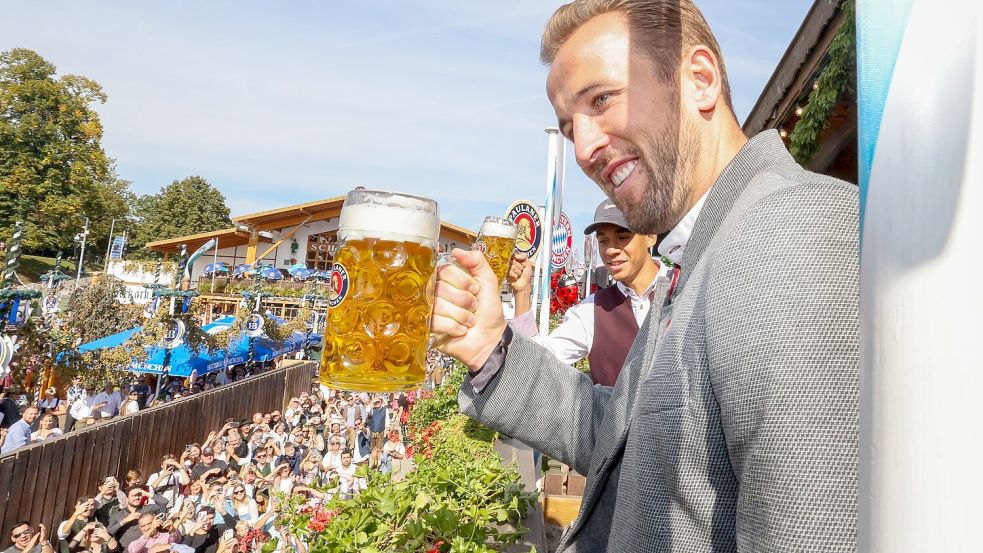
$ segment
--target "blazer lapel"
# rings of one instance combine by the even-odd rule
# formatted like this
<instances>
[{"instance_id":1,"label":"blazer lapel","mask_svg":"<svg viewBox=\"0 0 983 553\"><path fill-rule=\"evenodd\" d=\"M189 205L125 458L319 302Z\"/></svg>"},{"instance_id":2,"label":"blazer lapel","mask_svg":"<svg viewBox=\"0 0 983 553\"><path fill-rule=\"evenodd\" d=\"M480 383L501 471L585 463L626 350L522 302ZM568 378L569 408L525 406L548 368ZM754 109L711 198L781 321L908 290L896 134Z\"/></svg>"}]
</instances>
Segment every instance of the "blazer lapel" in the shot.
<instances>
[{"instance_id":1,"label":"blazer lapel","mask_svg":"<svg viewBox=\"0 0 983 553\"><path fill-rule=\"evenodd\" d=\"M748 141L737 155L725 168L711 189L693 229L680 263L682 269L673 296L679 297L694 268L700 260L719 227L755 175L759 174L764 168L778 164L795 162L786 149L776 130L771 130L760 133Z\"/></svg>"}]
</instances>

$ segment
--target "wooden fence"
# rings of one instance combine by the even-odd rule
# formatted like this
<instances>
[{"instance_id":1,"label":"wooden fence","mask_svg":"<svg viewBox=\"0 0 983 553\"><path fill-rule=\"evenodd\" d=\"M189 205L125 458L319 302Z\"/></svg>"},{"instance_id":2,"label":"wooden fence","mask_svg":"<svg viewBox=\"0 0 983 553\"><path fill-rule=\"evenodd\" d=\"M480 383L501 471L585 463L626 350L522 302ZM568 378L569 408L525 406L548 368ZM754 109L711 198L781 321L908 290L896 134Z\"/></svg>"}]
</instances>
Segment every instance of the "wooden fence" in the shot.
<instances>
[{"instance_id":1,"label":"wooden fence","mask_svg":"<svg viewBox=\"0 0 983 553\"><path fill-rule=\"evenodd\" d=\"M140 467L147 476L159 470L161 458L168 453L179 455L187 444L204 441L210 431L219 429L228 418L246 419L256 412L266 413L284 409L289 399L311 389L314 362L287 361L282 368L188 397L129 416L121 417L55 439L19 449L0 458L0 548L9 547L11 526L20 520L46 524L53 542L56 525L70 516L78 497L95 494L100 480L111 474L124 483L127 470Z\"/></svg>"}]
</instances>

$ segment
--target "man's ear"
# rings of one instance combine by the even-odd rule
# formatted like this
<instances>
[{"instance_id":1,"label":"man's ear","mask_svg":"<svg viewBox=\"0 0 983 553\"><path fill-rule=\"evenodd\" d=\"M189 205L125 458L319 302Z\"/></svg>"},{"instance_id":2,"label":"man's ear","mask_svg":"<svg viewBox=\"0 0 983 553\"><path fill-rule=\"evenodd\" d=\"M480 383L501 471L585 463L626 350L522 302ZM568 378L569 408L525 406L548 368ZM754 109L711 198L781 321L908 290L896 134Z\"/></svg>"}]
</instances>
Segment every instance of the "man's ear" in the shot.
<instances>
[{"instance_id":1,"label":"man's ear","mask_svg":"<svg viewBox=\"0 0 983 553\"><path fill-rule=\"evenodd\" d=\"M682 65L682 76L683 82L682 93L691 104L702 113L713 112L716 108L723 92L723 74L716 56L706 45L696 45L689 52Z\"/></svg>"}]
</instances>

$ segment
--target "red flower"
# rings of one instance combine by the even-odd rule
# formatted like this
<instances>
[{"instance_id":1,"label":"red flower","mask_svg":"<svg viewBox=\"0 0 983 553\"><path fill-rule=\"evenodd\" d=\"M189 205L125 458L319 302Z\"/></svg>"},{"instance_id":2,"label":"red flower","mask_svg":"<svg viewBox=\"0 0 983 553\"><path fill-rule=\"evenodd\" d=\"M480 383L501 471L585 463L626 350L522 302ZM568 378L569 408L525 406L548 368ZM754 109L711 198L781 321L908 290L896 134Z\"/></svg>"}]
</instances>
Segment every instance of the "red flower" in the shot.
<instances>
[{"instance_id":1,"label":"red flower","mask_svg":"<svg viewBox=\"0 0 983 553\"><path fill-rule=\"evenodd\" d=\"M446 543L442 540L438 540L427 552L428 553L440 553L440 546Z\"/></svg>"}]
</instances>

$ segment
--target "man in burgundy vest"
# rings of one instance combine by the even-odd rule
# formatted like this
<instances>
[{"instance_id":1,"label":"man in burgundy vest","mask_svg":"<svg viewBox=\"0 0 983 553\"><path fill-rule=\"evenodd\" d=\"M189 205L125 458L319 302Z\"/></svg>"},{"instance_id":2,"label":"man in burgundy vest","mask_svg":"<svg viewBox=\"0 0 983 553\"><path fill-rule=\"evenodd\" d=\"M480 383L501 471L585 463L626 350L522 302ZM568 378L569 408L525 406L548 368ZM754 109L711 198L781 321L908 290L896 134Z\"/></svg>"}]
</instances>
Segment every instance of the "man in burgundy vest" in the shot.
<instances>
[{"instance_id":1,"label":"man in burgundy vest","mask_svg":"<svg viewBox=\"0 0 983 553\"><path fill-rule=\"evenodd\" d=\"M645 319L652 302L652 295L657 277L661 274L660 266L651 256L650 251L657 241L655 236L636 234L629 230L622 214L610 200L605 200L596 209L593 223L585 228L585 234L596 233L600 256L615 284L600 290L568 309L562 322L548 337L540 340L560 361L571 365L584 358L588 358L592 380L595 384L614 386L641 323ZM530 287L532 271L530 262L517 254L508 277L515 292L515 318L510 322L514 331L529 337L537 336L536 320L531 310Z\"/></svg>"}]
</instances>

